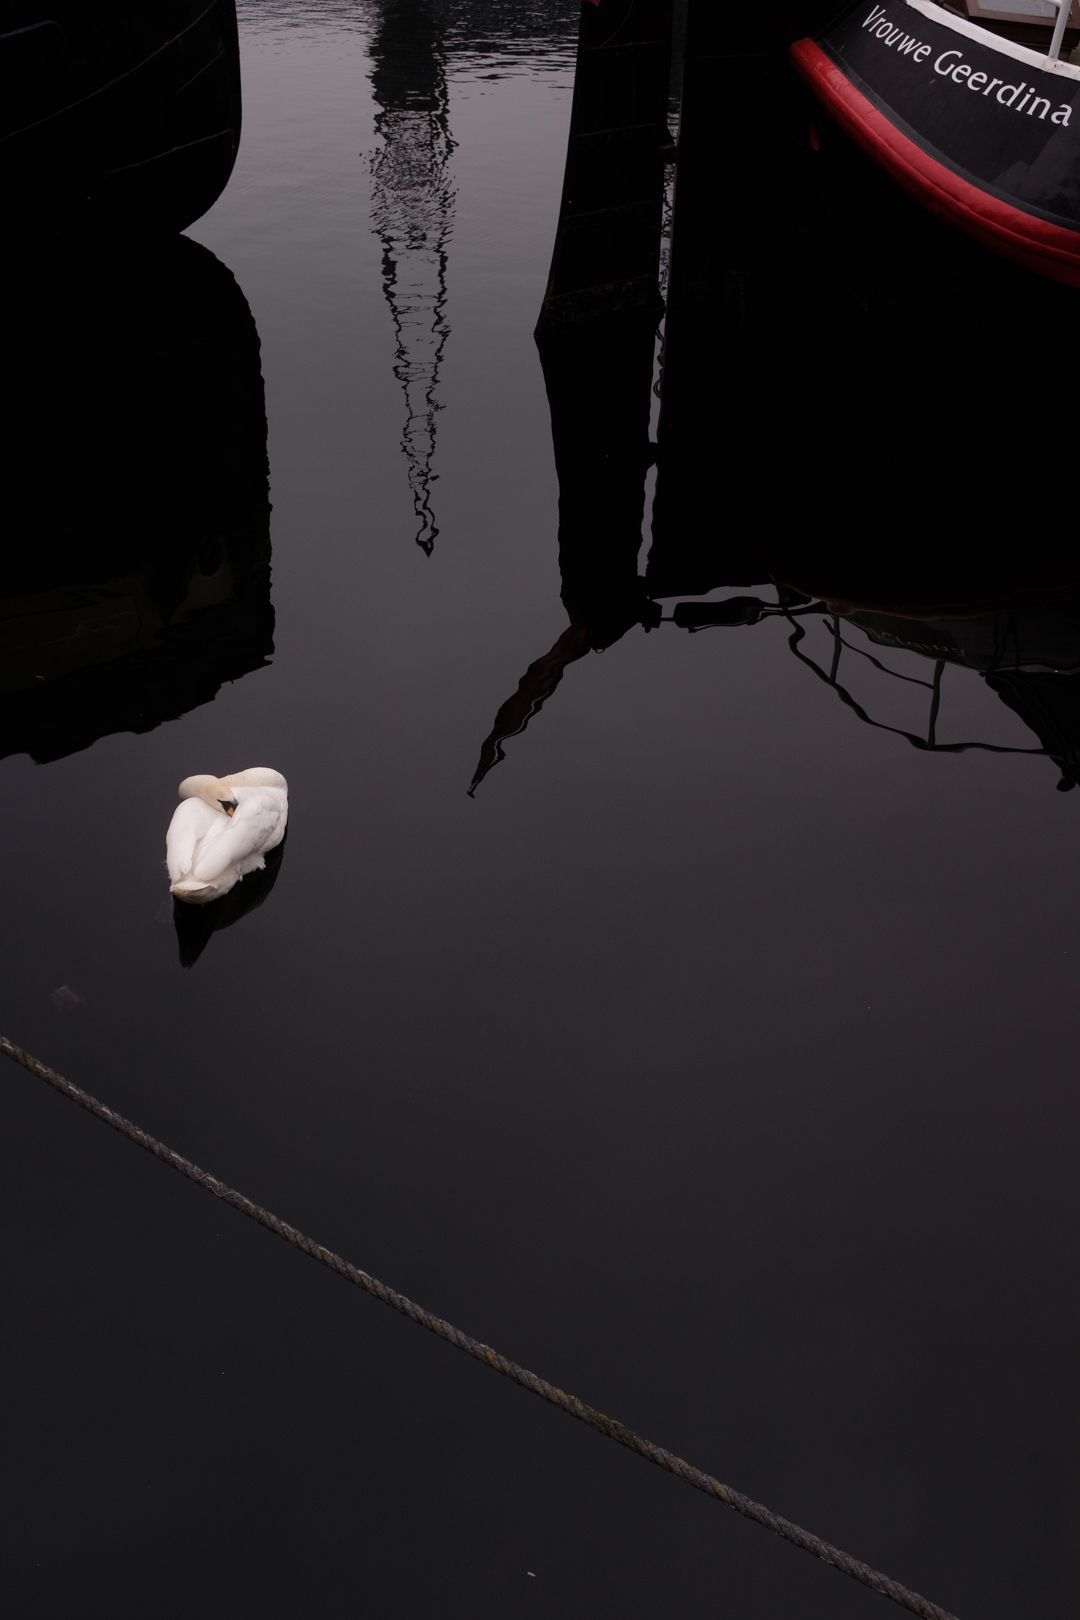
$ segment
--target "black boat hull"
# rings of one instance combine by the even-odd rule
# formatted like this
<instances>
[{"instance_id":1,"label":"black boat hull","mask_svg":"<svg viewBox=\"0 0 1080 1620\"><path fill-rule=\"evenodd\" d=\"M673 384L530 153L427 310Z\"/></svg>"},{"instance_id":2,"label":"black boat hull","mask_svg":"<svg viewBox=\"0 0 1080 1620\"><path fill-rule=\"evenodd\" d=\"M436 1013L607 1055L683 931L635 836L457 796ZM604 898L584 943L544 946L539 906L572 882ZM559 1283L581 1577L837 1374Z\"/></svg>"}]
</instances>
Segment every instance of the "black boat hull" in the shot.
<instances>
[{"instance_id":1,"label":"black boat hull","mask_svg":"<svg viewBox=\"0 0 1080 1620\"><path fill-rule=\"evenodd\" d=\"M920 0L864 0L818 33L797 38L790 51L793 65L836 124L931 213L951 223L987 247L1043 275L1080 286L1080 79L1074 70L1030 48L1008 42Z\"/></svg>"}]
</instances>

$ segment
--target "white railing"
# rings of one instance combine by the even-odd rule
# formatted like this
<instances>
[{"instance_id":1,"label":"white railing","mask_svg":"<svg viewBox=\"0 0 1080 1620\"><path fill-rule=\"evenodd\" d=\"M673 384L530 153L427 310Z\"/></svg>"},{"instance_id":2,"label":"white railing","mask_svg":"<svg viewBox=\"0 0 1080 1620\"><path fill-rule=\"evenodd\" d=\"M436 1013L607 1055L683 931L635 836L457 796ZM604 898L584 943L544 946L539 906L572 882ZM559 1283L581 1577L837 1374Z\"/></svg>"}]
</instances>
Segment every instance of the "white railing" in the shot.
<instances>
[{"instance_id":1,"label":"white railing","mask_svg":"<svg viewBox=\"0 0 1080 1620\"><path fill-rule=\"evenodd\" d=\"M1064 33L1071 13L1072 0L1056 0L1058 8L1058 13L1048 53L1049 57L1053 60L1059 59Z\"/></svg>"},{"instance_id":2,"label":"white railing","mask_svg":"<svg viewBox=\"0 0 1080 1620\"><path fill-rule=\"evenodd\" d=\"M1052 61L1060 58L1063 40L1076 0L961 0L962 7L974 22L1007 22L1052 26L1052 35L1046 54Z\"/></svg>"}]
</instances>

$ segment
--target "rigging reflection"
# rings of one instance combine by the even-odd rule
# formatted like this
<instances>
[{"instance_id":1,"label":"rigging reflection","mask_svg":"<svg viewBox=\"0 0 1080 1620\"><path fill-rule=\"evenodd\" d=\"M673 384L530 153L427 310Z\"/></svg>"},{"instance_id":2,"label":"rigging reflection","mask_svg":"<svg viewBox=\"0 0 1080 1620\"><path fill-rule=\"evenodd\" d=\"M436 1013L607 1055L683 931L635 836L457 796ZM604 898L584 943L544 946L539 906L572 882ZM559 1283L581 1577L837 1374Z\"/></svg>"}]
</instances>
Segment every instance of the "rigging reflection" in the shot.
<instances>
[{"instance_id":1,"label":"rigging reflection","mask_svg":"<svg viewBox=\"0 0 1080 1620\"><path fill-rule=\"evenodd\" d=\"M394 373L402 392L405 412L401 440L416 523L415 543L430 556L439 532L433 504L434 467L440 372L450 331L447 316L447 267L456 193L451 160L456 144L450 132L445 37L448 10L443 0L379 0L370 48L372 90L378 109L373 123L381 144L371 157L373 229L380 242L382 284L394 331Z\"/></svg>"},{"instance_id":2,"label":"rigging reflection","mask_svg":"<svg viewBox=\"0 0 1080 1620\"><path fill-rule=\"evenodd\" d=\"M903 553L882 559L875 573L857 565L828 571L828 587L837 597L802 594L810 582L823 583L819 564L794 568L802 583L791 586L792 563L781 557L760 558L761 583L776 586L775 600L746 596L676 605L670 621L688 630L753 624L778 615L789 622L788 649L861 722L899 737L918 750L950 754L980 751L995 754L1026 754L1046 757L1058 768L1058 790L1069 791L1080 781L1080 570L1064 571L1050 558L1041 571L1027 557L1016 556L1009 567L970 560L965 570L947 567L944 585L940 563L919 570ZM950 665L979 673L986 687L1022 720L1036 740L1028 747L942 734L943 677ZM921 690L923 711L918 729L874 717L874 694L865 690L866 670ZM915 653L933 666L927 677L894 667L871 650ZM816 618L827 635L818 657L807 645L809 623ZM849 626L860 632L868 646L843 633Z\"/></svg>"},{"instance_id":3,"label":"rigging reflection","mask_svg":"<svg viewBox=\"0 0 1080 1620\"><path fill-rule=\"evenodd\" d=\"M786 620L789 652L859 719L929 753L1025 753L1047 757L1056 765L1062 790L1080 782L1080 566L1031 533L995 551L958 524L950 538L920 539L918 530L870 528L861 517L875 481L846 483L858 517L847 537L840 522L820 538L779 538L806 533L807 484L770 464L735 428L726 435L727 458L717 451L713 376L691 362L708 355L707 345L680 354L678 325L669 330L657 445L649 441L650 328L601 321L541 343L559 485L559 563L568 625L549 650L530 664L485 738L469 791L471 795L556 691L568 667L591 651L604 651L634 629L732 630ZM1029 745L952 737L942 721L943 679L950 668L972 672L1033 734ZM920 722L905 726L875 714L884 693L874 684L892 678L925 700ZM762 526L727 486L722 499L718 481L746 480L773 522ZM640 562L647 471L655 460L657 472L649 554ZM915 654L930 665L925 674L895 666L888 653ZM990 734L1000 730L990 711Z\"/></svg>"},{"instance_id":4,"label":"rigging reflection","mask_svg":"<svg viewBox=\"0 0 1080 1620\"><path fill-rule=\"evenodd\" d=\"M267 663L273 650L266 422L258 336L248 305L230 272L207 249L183 237L114 251L86 246L76 274L66 268L7 289L20 318L9 343L8 388L20 411L5 493L9 542L0 599L0 757L26 751L39 763L62 758L113 732L148 730L211 700L220 687Z\"/></svg>"},{"instance_id":5,"label":"rigging reflection","mask_svg":"<svg viewBox=\"0 0 1080 1620\"><path fill-rule=\"evenodd\" d=\"M667 527L658 529L659 487L653 513L653 545L639 573L640 530L634 522L643 495L645 458L639 430L626 435L621 454L607 448L594 465L580 448L560 456L559 444L586 446L596 404L586 389L552 389L548 367L560 484L559 555L568 625L550 650L528 666L514 694L502 705L484 742L469 790L471 795L505 755L505 742L523 732L555 692L568 666L592 651L604 651L632 630L734 631L779 620L787 627L786 649L863 724L890 733L919 751L951 755L974 751L1044 757L1055 765L1063 792L1080 783L1080 566L1062 561L1055 546L1002 546L996 556L958 537L951 548L877 538L870 561L842 543L720 540L690 528L684 542ZM943 696L948 671L973 673L1032 733L1027 745L995 740L1002 733L992 709L986 714L988 737L953 736ZM916 704L916 718L906 725L896 720L897 699L885 684L902 685Z\"/></svg>"}]
</instances>

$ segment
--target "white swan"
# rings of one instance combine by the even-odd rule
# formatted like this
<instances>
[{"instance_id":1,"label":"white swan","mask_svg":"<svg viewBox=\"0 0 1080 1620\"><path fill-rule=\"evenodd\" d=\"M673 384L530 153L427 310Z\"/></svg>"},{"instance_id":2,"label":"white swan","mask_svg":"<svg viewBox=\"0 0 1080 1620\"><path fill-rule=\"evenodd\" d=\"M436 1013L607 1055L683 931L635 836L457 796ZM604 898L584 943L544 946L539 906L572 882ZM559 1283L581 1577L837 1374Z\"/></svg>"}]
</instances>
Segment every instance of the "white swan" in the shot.
<instances>
[{"instance_id":1,"label":"white swan","mask_svg":"<svg viewBox=\"0 0 1080 1620\"><path fill-rule=\"evenodd\" d=\"M283 841L288 817L288 792L285 777L270 768L252 768L220 778L208 775L194 775L179 783L180 802L171 820L166 836L166 862L170 878L170 892L180 901L201 905L221 897L246 875L264 867L264 855Z\"/></svg>"}]
</instances>

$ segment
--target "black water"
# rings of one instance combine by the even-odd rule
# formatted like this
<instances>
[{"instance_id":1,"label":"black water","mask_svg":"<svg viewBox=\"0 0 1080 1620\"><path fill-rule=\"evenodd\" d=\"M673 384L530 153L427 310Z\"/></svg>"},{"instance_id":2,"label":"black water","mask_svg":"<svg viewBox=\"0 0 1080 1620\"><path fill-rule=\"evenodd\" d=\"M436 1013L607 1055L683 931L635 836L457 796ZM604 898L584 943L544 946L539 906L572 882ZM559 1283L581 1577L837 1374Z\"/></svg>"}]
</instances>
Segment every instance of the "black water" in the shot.
<instances>
[{"instance_id":1,"label":"black water","mask_svg":"<svg viewBox=\"0 0 1080 1620\"><path fill-rule=\"evenodd\" d=\"M581 455L597 373L547 375L562 400L563 539L544 371L533 338L558 207L573 65L574 4L251 2L241 5L246 130L225 196L177 247L92 272L59 303L38 414L28 411L32 500L4 587L4 1031L170 1143L370 1270L573 1391L969 1618L1019 1620L1070 1613L1077 1577L1074 1005L1077 815L1067 687L999 691L976 669L944 668L935 738L1053 754L926 749L935 662L905 648L946 634L844 624L843 678L871 726L797 655L831 669L831 621L820 612L689 634L672 621L646 632L648 592L590 560L580 585ZM633 1616L713 1610L747 1618L873 1616L884 1604L486 1374L244 1223L11 1067L4 1072L3 1591L15 1616ZM291 780L291 836L256 909L177 943L161 848L180 776L273 765ZM720 586L775 603L769 568L812 599L846 590L809 542L791 567L772 564L777 492L723 450L738 404L715 377L715 452L693 475L726 538L699 578L676 547L662 609ZM971 540L940 414L906 446L931 492L920 581L936 581L933 538L947 521ZM1078 641L1069 607L1022 630L1045 668L1067 668ZM844 458L839 452L803 493L806 531L827 529ZM801 399L805 376L769 372L778 397ZM871 563L887 526L879 510L865 519Z\"/></svg>"}]
</instances>

